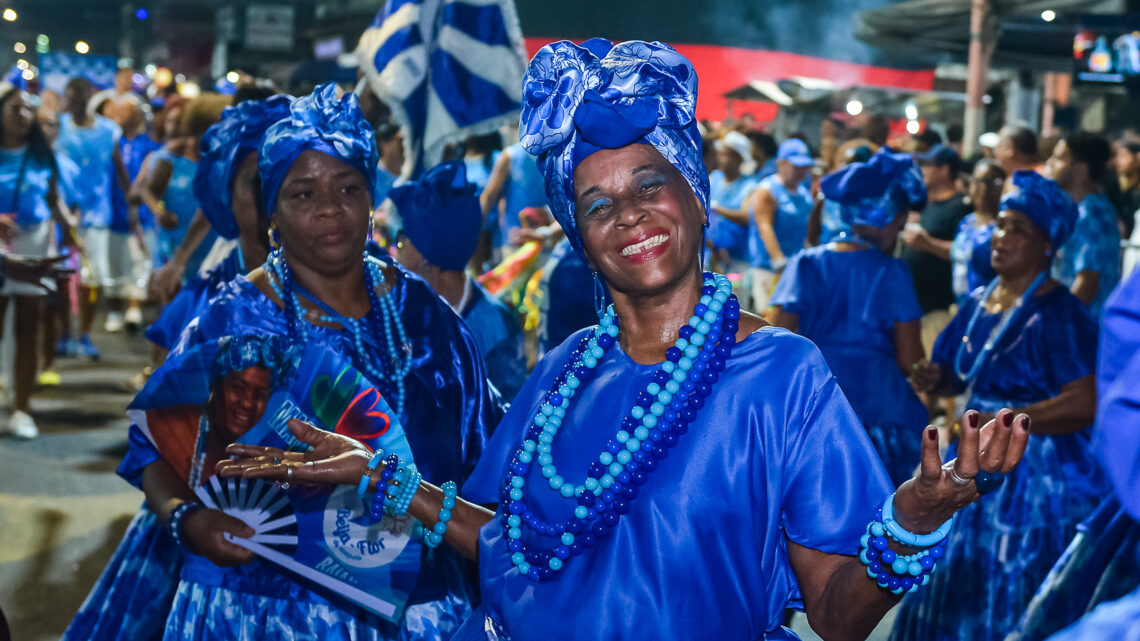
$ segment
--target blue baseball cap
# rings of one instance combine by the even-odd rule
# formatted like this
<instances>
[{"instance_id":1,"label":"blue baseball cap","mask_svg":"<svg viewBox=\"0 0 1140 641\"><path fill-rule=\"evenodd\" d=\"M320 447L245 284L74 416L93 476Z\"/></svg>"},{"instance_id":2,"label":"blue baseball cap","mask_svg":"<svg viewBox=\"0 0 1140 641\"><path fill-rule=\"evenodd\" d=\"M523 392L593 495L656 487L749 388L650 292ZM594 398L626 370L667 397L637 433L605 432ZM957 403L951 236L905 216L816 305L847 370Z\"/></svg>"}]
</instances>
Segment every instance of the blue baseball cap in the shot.
<instances>
[{"instance_id":1,"label":"blue baseball cap","mask_svg":"<svg viewBox=\"0 0 1140 641\"><path fill-rule=\"evenodd\" d=\"M777 160L784 160L798 167L806 167L814 165L814 160L811 156L808 146L801 140L793 138L785 141L779 146L777 154Z\"/></svg>"},{"instance_id":2,"label":"blue baseball cap","mask_svg":"<svg viewBox=\"0 0 1140 641\"><path fill-rule=\"evenodd\" d=\"M962 161L959 155L954 149L937 143L924 153L915 154L915 160L921 165L950 166L951 172L956 173L961 167Z\"/></svg>"}]
</instances>

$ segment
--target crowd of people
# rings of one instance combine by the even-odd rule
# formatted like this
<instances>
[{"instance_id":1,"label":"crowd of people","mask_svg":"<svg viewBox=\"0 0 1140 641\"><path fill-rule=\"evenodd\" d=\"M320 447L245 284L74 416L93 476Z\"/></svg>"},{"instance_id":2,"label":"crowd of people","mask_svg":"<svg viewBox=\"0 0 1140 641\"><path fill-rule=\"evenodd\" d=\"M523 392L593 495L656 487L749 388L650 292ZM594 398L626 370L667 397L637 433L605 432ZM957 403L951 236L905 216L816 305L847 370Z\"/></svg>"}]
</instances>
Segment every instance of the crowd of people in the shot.
<instances>
[{"instance_id":1,"label":"crowd of people","mask_svg":"<svg viewBox=\"0 0 1140 641\"><path fill-rule=\"evenodd\" d=\"M323 86L290 97L267 82L244 77L232 95L166 96L149 102L133 92L129 68L107 92L78 77L57 97L0 85L0 202L9 197L2 304L15 297L14 403L5 432L34 439L30 400L36 386L58 384L54 358L100 358L90 331L101 308L107 332L143 330L154 360L137 378L128 453L117 471L146 498L64 639L603 639L658 638L793 639L786 612L800 609L824 639L863 638L898 604L892 640L1032 640L1093 638L1112 626L1140 626L1136 467L1136 378L1140 276L1126 279L1123 247L1140 211L1140 150L1128 131L1115 142L1082 130L1045 140L1023 126L1005 126L974 159L961 157L961 128L894 136L884 117L824 121L819 133L776 139L753 122L697 122L695 73L688 60L664 44L594 40L546 45L528 66L520 125L453 144L438 164L410 176L401 127L368 87ZM386 617L250 551L251 523L203 503L202 486L232 478L272 480L282 487L358 486L361 525L407 516L418 522L422 552L399 567L414 580L400 617ZM319 416L298 415L278 445L243 440L299 368L327 351L374 384L407 439L387 451Z\"/></svg>"}]
</instances>

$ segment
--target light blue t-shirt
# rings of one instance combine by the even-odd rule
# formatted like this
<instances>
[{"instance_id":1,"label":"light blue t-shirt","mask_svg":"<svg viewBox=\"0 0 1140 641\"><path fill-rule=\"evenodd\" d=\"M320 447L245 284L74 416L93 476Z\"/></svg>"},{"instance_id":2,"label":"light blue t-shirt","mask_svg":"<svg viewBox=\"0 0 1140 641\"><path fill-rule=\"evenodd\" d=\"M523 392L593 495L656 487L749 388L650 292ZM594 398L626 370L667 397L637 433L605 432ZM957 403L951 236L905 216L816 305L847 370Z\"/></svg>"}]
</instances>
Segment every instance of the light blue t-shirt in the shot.
<instances>
[{"instance_id":1,"label":"light blue t-shirt","mask_svg":"<svg viewBox=\"0 0 1140 641\"><path fill-rule=\"evenodd\" d=\"M27 227L41 223L50 219L51 213L47 199L53 171L50 166L32 157L26 146L16 149L0 149L0 212L7 214L15 214L15 222L22 227ZM18 198L14 192L19 182L20 190ZM22 166L24 175L22 183L19 178Z\"/></svg>"},{"instance_id":2,"label":"light blue t-shirt","mask_svg":"<svg viewBox=\"0 0 1140 641\"><path fill-rule=\"evenodd\" d=\"M1089 194L1078 205L1079 215L1073 234L1055 254L1051 275L1069 289L1081 271L1096 271L1099 275L1098 293L1089 306L1090 313L1097 319L1107 297L1121 280L1121 255L1120 238L1116 212L1110 202L1101 194Z\"/></svg>"},{"instance_id":3,"label":"light blue t-shirt","mask_svg":"<svg viewBox=\"0 0 1140 641\"><path fill-rule=\"evenodd\" d=\"M773 228L779 245L785 257L790 258L803 249L807 233L807 226L812 207L812 198L809 190L801 184L793 191L788 189L776 174L761 181L758 187L766 187L775 200L776 206ZM753 215L749 215L748 244L750 263L753 267L768 269L771 265L770 257L761 237Z\"/></svg>"},{"instance_id":4,"label":"light blue t-shirt","mask_svg":"<svg viewBox=\"0 0 1140 641\"><path fill-rule=\"evenodd\" d=\"M60 114L59 133L54 146L58 154L66 156L80 168L73 182L74 195L80 212L79 227L109 227L112 217L111 189L113 173L112 158L121 134L121 128L108 118L96 115L90 128L77 126L69 113Z\"/></svg>"},{"instance_id":5,"label":"light blue t-shirt","mask_svg":"<svg viewBox=\"0 0 1140 641\"><path fill-rule=\"evenodd\" d=\"M716 249L727 249L731 258L735 261L744 261L748 259L747 228L711 210L713 205L731 209L740 209L745 198L757 184L749 176L743 176L733 181L728 181L721 170L714 170L710 175L710 225L708 233L708 239Z\"/></svg>"},{"instance_id":6,"label":"light blue t-shirt","mask_svg":"<svg viewBox=\"0 0 1140 641\"><path fill-rule=\"evenodd\" d=\"M547 206L544 180L538 167L535 157L530 155L519 143L506 148L510 158L510 168L509 177L504 187L503 196L505 203L504 212L500 231L495 240L496 247L507 243L510 229L520 226L520 214L522 210L531 207Z\"/></svg>"}]
</instances>

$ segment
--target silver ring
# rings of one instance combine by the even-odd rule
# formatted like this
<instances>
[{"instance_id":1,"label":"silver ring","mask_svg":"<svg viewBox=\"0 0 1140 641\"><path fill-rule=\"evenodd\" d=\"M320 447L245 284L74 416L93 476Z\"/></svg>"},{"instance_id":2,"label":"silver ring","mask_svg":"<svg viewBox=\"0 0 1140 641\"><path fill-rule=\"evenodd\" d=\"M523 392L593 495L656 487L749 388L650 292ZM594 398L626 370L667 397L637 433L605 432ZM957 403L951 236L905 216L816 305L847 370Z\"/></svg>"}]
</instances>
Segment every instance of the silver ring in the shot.
<instances>
[{"instance_id":1,"label":"silver ring","mask_svg":"<svg viewBox=\"0 0 1140 641\"><path fill-rule=\"evenodd\" d=\"M962 486L970 484L974 480L973 477L967 478L963 478L957 473L955 464L957 459L950 461L943 465L943 469L949 471L951 479L956 485Z\"/></svg>"},{"instance_id":2,"label":"silver ring","mask_svg":"<svg viewBox=\"0 0 1140 641\"><path fill-rule=\"evenodd\" d=\"M293 466L287 466L287 470L286 474L287 478L287 482L290 483L293 481L294 471Z\"/></svg>"}]
</instances>

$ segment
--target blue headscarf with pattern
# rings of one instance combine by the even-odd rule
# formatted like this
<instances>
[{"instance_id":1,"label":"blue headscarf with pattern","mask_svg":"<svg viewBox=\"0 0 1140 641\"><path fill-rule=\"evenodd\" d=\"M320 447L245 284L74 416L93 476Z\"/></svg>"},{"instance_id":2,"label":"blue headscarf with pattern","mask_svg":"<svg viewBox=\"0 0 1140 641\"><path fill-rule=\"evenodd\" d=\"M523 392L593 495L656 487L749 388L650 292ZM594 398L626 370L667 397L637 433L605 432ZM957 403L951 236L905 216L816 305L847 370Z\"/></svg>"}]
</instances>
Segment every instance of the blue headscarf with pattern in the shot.
<instances>
[{"instance_id":1,"label":"blue headscarf with pattern","mask_svg":"<svg viewBox=\"0 0 1140 641\"><path fill-rule=\"evenodd\" d=\"M671 47L659 42L631 41L616 45L598 37L577 45L565 40L544 46L529 63L524 81L519 143L538 159L551 209L578 254L583 252L575 218L573 171L584 158L601 149L616 149L635 143L650 144L683 175L707 212L709 195L709 180L701 152L701 138L696 121L697 75L690 62Z\"/></svg>"},{"instance_id":2,"label":"blue headscarf with pattern","mask_svg":"<svg viewBox=\"0 0 1140 641\"><path fill-rule=\"evenodd\" d=\"M295 161L305 150L318 151L344 162L361 172L371 194L375 186L379 155L371 127L362 114L356 94L350 92L338 99L335 83L327 83L318 87L309 95L295 100L285 118L269 127L259 150L258 169L262 184L262 196L267 214L272 218L281 184Z\"/></svg>"},{"instance_id":3,"label":"blue headscarf with pattern","mask_svg":"<svg viewBox=\"0 0 1140 641\"><path fill-rule=\"evenodd\" d=\"M840 204L841 219L848 225L882 228L891 223L903 209L919 210L926 204L927 194L920 170L908 154L880 152L875 154L866 162L851 163L827 175L821 180L820 189L826 198Z\"/></svg>"},{"instance_id":4,"label":"blue headscarf with pattern","mask_svg":"<svg viewBox=\"0 0 1140 641\"><path fill-rule=\"evenodd\" d=\"M194 192L206 217L217 234L225 239L237 239L239 231L232 208L232 186L234 175L249 153L257 152L268 127L287 116L294 98L283 94L273 96L263 101L249 100L227 108L222 112L221 120L208 129L200 143L201 158L197 166L193 184Z\"/></svg>"},{"instance_id":5,"label":"blue headscarf with pattern","mask_svg":"<svg viewBox=\"0 0 1140 641\"><path fill-rule=\"evenodd\" d=\"M1030 170L1020 170L1014 172L1007 182L1006 191L1000 202L1000 211L1013 210L1021 213L1029 218L1043 230L1050 241L1054 252L1058 250L1072 234L1078 217L1078 209L1071 197L1054 181Z\"/></svg>"}]
</instances>

